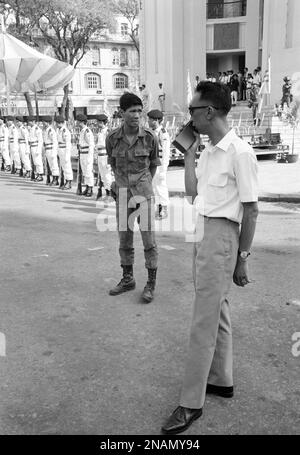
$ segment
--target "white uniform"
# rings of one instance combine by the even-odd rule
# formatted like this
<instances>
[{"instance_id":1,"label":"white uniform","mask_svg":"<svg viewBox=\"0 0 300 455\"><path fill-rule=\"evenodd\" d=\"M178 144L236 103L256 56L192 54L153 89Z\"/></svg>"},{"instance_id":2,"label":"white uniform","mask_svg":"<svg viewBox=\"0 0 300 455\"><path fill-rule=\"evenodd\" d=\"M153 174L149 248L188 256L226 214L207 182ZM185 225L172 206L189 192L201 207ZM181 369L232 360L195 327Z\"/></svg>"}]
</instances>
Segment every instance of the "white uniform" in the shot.
<instances>
[{"instance_id":1,"label":"white uniform","mask_svg":"<svg viewBox=\"0 0 300 455\"><path fill-rule=\"evenodd\" d=\"M81 130L79 139L80 153L80 160L82 172L85 180L85 184L90 187L94 187L93 163L94 150L95 146L94 141L94 137L92 131L85 125L83 129Z\"/></svg>"},{"instance_id":2,"label":"white uniform","mask_svg":"<svg viewBox=\"0 0 300 455\"><path fill-rule=\"evenodd\" d=\"M73 174L71 162L71 134L66 125L61 126L63 127L57 129L58 151L58 155L60 160L60 164L63 170L65 180L73 181Z\"/></svg>"},{"instance_id":3,"label":"white uniform","mask_svg":"<svg viewBox=\"0 0 300 455\"><path fill-rule=\"evenodd\" d=\"M54 129L51 125L49 125L44 132L44 145L46 158L49 164L50 169L53 177L58 177L59 175L58 156L58 143L56 131Z\"/></svg>"},{"instance_id":4,"label":"white uniform","mask_svg":"<svg viewBox=\"0 0 300 455\"><path fill-rule=\"evenodd\" d=\"M37 125L34 125L30 128L29 133L29 137L30 151L32 156L33 162L36 168L36 173L40 175L44 174L42 155L43 141L43 136L41 128Z\"/></svg>"},{"instance_id":5,"label":"white uniform","mask_svg":"<svg viewBox=\"0 0 300 455\"><path fill-rule=\"evenodd\" d=\"M11 161L9 153L8 140L8 129L6 125L4 124L2 125L0 125L0 154L2 154L2 156L5 162L5 166L9 166L11 165Z\"/></svg>"},{"instance_id":6,"label":"white uniform","mask_svg":"<svg viewBox=\"0 0 300 455\"><path fill-rule=\"evenodd\" d=\"M21 162L19 153L18 136L18 131L15 125L13 124L8 128L9 146L9 152L11 160L12 161L14 162L16 170L21 170Z\"/></svg>"},{"instance_id":7,"label":"white uniform","mask_svg":"<svg viewBox=\"0 0 300 455\"><path fill-rule=\"evenodd\" d=\"M155 200L157 205L168 206L170 201L169 200L169 194L166 177L167 177L167 170L169 165L170 157L170 137L167 131L161 126L154 131L158 137L159 147L159 152L161 161L161 165L157 167L157 169L152 183L155 196Z\"/></svg>"},{"instance_id":8,"label":"white uniform","mask_svg":"<svg viewBox=\"0 0 300 455\"><path fill-rule=\"evenodd\" d=\"M106 160L108 159L106 150L105 145L108 130L109 129L105 128L97 133L97 147L96 145L97 152L98 170L105 190L110 191L112 182L113 181L111 167Z\"/></svg>"},{"instance_id":9,"label":"white uniform","mask_svg":"<svg viewBox=\"0 0 300 455\"><path fill-rule=\"evenodd\" d=\"M30 154L29 141L29 133L27 128L23 125L22 124L18 130L18 133L19 153L21 161L23 164L26 172L32 171L31 170Z\"/></svg>"}]
</instances>

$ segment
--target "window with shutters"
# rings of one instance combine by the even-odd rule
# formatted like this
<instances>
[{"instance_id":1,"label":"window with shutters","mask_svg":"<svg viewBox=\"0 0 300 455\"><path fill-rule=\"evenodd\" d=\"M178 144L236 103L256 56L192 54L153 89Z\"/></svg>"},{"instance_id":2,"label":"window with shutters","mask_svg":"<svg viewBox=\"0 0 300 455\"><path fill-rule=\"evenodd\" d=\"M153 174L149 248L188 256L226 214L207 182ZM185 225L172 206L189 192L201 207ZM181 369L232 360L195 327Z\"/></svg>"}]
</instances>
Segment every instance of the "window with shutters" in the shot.
<instances>
[{"instance_id":1,"label":"window with shutters","mask_svg":"<svg viewBox=\"0 0 300 455\"><path fill-rule=\"evenodd\" d=\"M121 23L121 35L123 36L127 36L128 34L128 24L126 23Z\"/></svg>"},{"instance_id":2,"label":"window with shutters","mask_svg":"<svg viewBox=\"0 0 300 455\"><path fill-rule=\"evenodd\" d=\"M120 54L119 49L115 48L113 48L112 51L112 64L116 66L119 66L120 64Z\"/></svg>"},{"instance_id":3,"label":"window with shutters","mask_svg":"<svg viewBox=\"0 0 300 455\"><path fill-rule=\"evenodd\" d=\"M86 88L91 89L96 89L96 90L101 88L101 76L96 73L89 73L87 74L86 75Z\"/></svg>"},{"instance_id":4,"label":"window with shutters","mask_svg":"<svg viewBox=\"0 0 300 455\"><path fill-rule=\"evenodd\" d=\"M128 56L127 49L123 48L120 51L120 66L128 66Z\"/></svg>"},{"instance_id":5,"label":"window with shutters","mask_svg":"<svg viewBox=\"0 0 300 455\"><path fill-rule=\"evenodd\" d=\"M124 74L120 73L118 73L113 76L113 83L114 89L123 89L128 88L128 76Z\"/></svg>"}]
</instances>

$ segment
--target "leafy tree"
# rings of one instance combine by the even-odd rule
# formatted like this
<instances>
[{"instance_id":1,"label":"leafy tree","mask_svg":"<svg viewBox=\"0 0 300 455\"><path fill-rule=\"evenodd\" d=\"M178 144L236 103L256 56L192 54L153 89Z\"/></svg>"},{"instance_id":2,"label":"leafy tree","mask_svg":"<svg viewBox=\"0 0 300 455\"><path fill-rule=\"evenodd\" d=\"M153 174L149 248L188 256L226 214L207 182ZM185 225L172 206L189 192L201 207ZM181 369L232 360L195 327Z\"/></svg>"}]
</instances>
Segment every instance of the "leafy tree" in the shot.
<instances>
[{"instance_id":1,"label":"leafy tree","mask_svg":"<svg viewBox=\"0 0 300 455\"><path fill-rule=\"evenodd\" d=\"M72 2L67 2L64 0L0 0L0 3L6 3L14 14L15 22L14 26L19 33L27 33L27 39L33 44L38 43L39 39L38 34L47 45L51 46L55 57L59 60L70 64L76 67L89 49L88 44L91 38L96 32L100 33L109 28L113 28L113 16L111 12L110 4L109 0L72 0ZM68 103L69 85L64 86L64 96L61 109L68 117L67 101ZM27 28L26 32L23 31Z\"/></svg>"},{"instance_id":2,"label":"leafy tree","mask_svg":"<svg viewBox=\"0 0 300 455\"><path fill-rule=\"evenodd\" d=\"M112 7L115 13L119 15L124 16L128 21L130 26L128 34L132 41L140 57L140 48L138 32L139 28L138 22L139 14L139 0L112 0Z\"/></svg>"}]
</instances>

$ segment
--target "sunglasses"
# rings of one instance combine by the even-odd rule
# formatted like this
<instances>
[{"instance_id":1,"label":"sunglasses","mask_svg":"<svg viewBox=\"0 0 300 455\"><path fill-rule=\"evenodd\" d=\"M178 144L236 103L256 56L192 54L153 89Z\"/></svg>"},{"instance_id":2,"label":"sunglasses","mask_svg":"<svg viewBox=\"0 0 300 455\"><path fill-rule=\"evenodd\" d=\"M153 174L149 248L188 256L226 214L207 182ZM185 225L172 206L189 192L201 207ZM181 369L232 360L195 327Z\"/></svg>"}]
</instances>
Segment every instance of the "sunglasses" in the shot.
<instances>
[{"instance_id":1,"label":"sunglasses","mask_svg":"<svg viewBox=\"0 0 300 455\"><path fill-rule=\"evenodd\" d=\"M221 109L211 105L205 105L207 106L198 106L192 107L191 105L188 109L191 116L192 116L195 110L200 109L205 109L209 107L211 107L217 110Z\"/></svg>"}]
</instances>

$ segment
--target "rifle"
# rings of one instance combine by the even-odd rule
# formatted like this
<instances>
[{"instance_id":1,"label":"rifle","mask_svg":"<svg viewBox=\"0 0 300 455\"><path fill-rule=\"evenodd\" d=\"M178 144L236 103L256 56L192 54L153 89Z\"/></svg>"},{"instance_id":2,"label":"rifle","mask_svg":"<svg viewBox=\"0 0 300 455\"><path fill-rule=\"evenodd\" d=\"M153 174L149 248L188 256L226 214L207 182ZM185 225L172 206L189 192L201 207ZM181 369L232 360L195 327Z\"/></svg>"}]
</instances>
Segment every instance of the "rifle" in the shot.
<instances>
[{"instance_id":1,"label":"rifle","mask_svg":"<svg viewBox=\"0 0 300 455\"><path fill-rule=\"evenodd\" d=\"M1 171L5 171L5 161L3 157L3 154L1 154L2 163L1 164Z\"/></svg>"},{"instance_id":2,"label":"rifle","mask_svg":"<svg viewBox=\"0 0 300 455\"><path fill-rule=\"evenodd\" d=\"M76 194L78 195L82 195L82 175L83 177L82 170L80 160L80 148L79 144L77 144L78 154L78 160L77 177L77 190Z\"/></svg>"},{"instance_id":3,"label":"rifle","mask_svg":"<svg viewBox=\"0 0 300 455\"><path fill-rule=\"evenodd\" d=\"M61 163L61 159L59 156L59 161L60 177L60 183L59 188L63 188L64 186L64 173Z\"/></svg>"},{"instance_id":4,"label":"rifle","mask_svg":"<svg viewBox=\"0 0 300 455\"><path fill-rule=\"evenodd\" d=\"M35 166L34 164L32 152L30 153L31 169L31 181L34 181L35 179Z\"/></svg>"},{"instance_id":5,"label":"rifle","mask_svg":"<svg viewBox=\"0 0 300 455\"><path fill-rule=\"evenodd\" d=\"M16 172L14 160L12 159L11 174L15 174Z\"/></svg>"},{"instance_id":6,"label":"rifle","mask_svg":"<svg viewBox=\"0 0 300 455\"><path fill-rule=\"evenodd\" d=\"M50 183L51 170L50 167L49 162L45 154L45 160L46 176L46 185L49 185Z\"/></svg>"}]
</instances>

